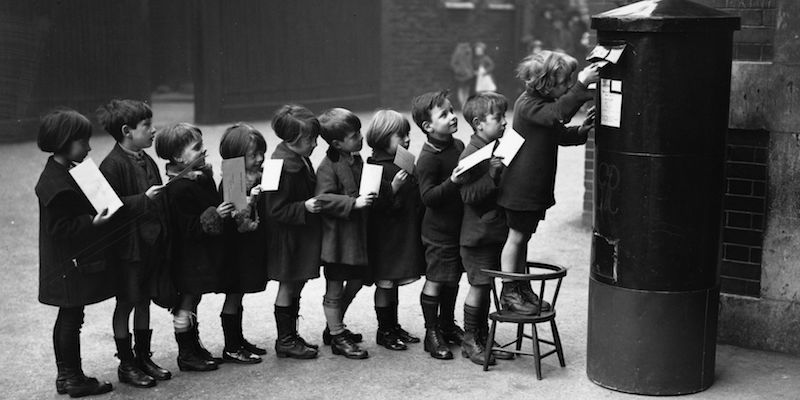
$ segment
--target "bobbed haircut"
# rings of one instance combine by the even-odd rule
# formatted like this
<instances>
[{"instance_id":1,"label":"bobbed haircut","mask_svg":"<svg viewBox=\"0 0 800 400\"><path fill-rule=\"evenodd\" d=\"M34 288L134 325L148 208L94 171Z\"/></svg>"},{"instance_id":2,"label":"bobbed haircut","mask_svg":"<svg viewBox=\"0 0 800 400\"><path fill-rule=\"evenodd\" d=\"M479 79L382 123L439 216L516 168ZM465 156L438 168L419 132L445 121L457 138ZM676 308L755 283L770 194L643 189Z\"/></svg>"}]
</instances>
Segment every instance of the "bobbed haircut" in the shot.
<instances>
[{"instance_id":1,"label":"bobbed haircut","mask_svg":"<svg viewBox=\"0 0 800 400\"><path fill-rule=\"evenodd\" d=\"M321 136L329 145L334 140L342 141L351 132L361 130L361 122L357 115L349 110L342 108L333 108L325 111L317 117L321 127Z\"/></svg>"},{"instance_id":2,"label":"bobbed haircut","mask_svg":"<svg viewBox=\"0 0 800 400\"><path fill-rule=\"evenodd\" d=\"M366 130L366 140L368 145L374 149L379 149L384 150L388 148L391 135L396 133L402 137L407 136L410 131L410 124L406 118L400 113L394 110L385 109L377 111L370 122Z\"/></svg>"},{"instance_id":3,"label":"bobbed haircut","mask_svg":"<svg viewBox=\"0 0 800 400\"><path fill-rule=\"evenodd\" d=\"M197 140L202 140L202 132L198 127L189 123L182 122L178 123L174 123L160 129L155 136L155 146L156 154L161 158L171 162L190 144Z\"/></svg>"},{"instance_id":4,"label":"bobbed haircut","mask_svg":"<svg viewBox=\"0 0 800 400\"><path fill-rule=\"evenodd\" d=\"M107 104L101 106L97 109L96 114L97 119L101 126L119 143L123 138L122 127L126 125L133 129L142 121L152 117L152 110L146 103L136 100L125 99L121 100L117 99L113 99Z\"/></svg>"},{"instance_id":5,"label":"bobbed haircut","mask_svg":"<svg viewBox=\"0 0 800 400\"><path fill-rule=\"evenodd\" d=\"M280 139L287 142L293 142L301 137L309 137L314 138L320 135L321 131L321 127L319 121L313 113L308 109L299 105L290 104L283 106L276 111L272 119L272 128Z\"/></svg>"},{"instance_id":6,"label":"bobbed haircut","mask_svg":"<svg viewBox=\"0 0 800 400\"><path fill-rule=\"evenodd\" d=\"M448 90L442 90L437 92L428 92L418 96L412 100L412 108L411 106L412 117L416 125L424 132L423 122L431 122L431 110L435 107L441 107L448 98Z\"/></svg>"},{"instance_id":7,"label":"bobbed haircut","mask_svg":"<svg viewBox=\"0 0 800 400\"><path fill-rule=\"evenodd\" d=\"M37 145L42 151L50 153L63 153L67 151L71 143L75 141L90 138L92 133L92 126L90 121L84 116L71 108L60 107L49 112L41 118L37 141Z\"/></svg>"},{"instance_id":8,"label":"bobbed haircut","mask_svg":"<svg viewBox=\"0 0 800 400\"><path fill-rule=\"evenodd\" d=\"M267 144L262 134L256 128L251 125L240 122L226 129L220 140L220 145L219 150L221 158L226 159L244 156L247 153L249 146L254 145L257 152L265 153L267 149Z\"/></svg>"},{"instance_id":9,"label":"bobbed haircut","mask_svg":"<svg viewBox=\"0 0 800 400\"><path fill-rule=\"evenodd\" d=\"M525 58L517 67L517 76L525 85L526 90L529 94L533 94L537 93L544 96L548 95L553 88L561 81L572 76L573 73L577 70L578 64L576 59L564 53L546 50L532 54Z\"/></svg>"},{"instance_id":10,"label":"bobbed haircut","mask_svg":"<svg viewBox=\"0 0 800 400\"><path fill-rule=\"evenodd\" d=\"M470 97L465 104L463 110L463 116L473 129L477 128L473 123L476 118L482 122L487 116L498 112L505 114L508 108L508 101L506 97L501 94L493 92L483 92Z\"/></svg>"}]
</instances>

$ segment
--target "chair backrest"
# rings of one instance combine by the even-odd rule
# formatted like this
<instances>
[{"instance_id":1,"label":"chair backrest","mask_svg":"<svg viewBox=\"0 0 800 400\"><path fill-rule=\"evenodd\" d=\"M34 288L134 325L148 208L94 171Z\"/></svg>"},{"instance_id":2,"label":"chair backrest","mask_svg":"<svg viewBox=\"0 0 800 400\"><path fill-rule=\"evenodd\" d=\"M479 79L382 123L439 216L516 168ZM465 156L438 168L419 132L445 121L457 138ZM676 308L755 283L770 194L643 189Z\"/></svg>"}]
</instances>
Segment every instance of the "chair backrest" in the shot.
<instances>
[{"instance_id":1,"label":"chair backrest","mask_svg":"<svg viewBox=\"0 0 800 400\"><path fill-rule=\"evenodd\" d=\"M563 278L567 275L567 271L565 267L545 263L528 261L526 264L526 273L510 273L493 270L483 269L482 272L494 278L499 278L509 280L529 282L539 282L538 293L535 288L532 288L541 301L549 301L554 311L555 309ZM492 282L492 293L494 305L497 311L501 310L499 302L499 298L494 280ZM552 296L549 300L545 297L547 284L550 281L555 281L555 288ZM541 313L541 309L538 309L537 315ZM541 272L535 272L538 270L546 270Z\"/></svg>"}]
</instances>

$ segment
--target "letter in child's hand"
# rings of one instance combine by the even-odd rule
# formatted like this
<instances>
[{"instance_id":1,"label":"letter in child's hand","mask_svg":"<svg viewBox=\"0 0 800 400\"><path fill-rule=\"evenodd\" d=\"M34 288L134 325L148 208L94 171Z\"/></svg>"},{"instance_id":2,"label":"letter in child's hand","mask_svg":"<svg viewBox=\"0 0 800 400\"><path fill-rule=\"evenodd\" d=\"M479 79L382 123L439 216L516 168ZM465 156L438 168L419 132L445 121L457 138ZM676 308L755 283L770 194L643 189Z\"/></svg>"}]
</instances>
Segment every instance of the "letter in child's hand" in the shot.
<instances>
[{"instance_id":1,"label":"letter in child's hand","mask_svg":"<svg viewBox=\"0 0 800 400\"><path fill-rule=\"evenodd\" d=\"M222 180L224 201L232 203L236 209L241 210L247 207L247 193L246 182L245 163L244 156L222 160Z\"/></svg>"},{"instance_id":2,"label":"letter in child's hand","mask_svg":"<svg viewBox=\"0 0 800 400\"><path fill-rule=\"evenodd\" d=\"M403 147L398 145L397 148L394 160L394 164L398 166L410 174L414 174L415 164L415 158L413 154Z\"/></svg>"},{"instance_id":3,"label":"letter in child's hand","mask_svg":"<svg viewBox=\"0 0 800 400\"><path fill-rule=\"evenodd\" d=\"M454 175L459 176L469 170L483 161L492 158L492 152L495 146L495 140L485 146L459 161L458 165L461 169Z\"/></svg>"},{"instance_id":4,"label":"letter in child's hand","mask_svg":"<svg viewBox=\"0 0 800 400\"><path fill-rule=\"evenodd\" d=\"M494 156L501 157L504 165L509 166L525 141L526 140L513 129L507 131L501 139L499 139L500 143L494 151Z\"/></svg>"},{"instance_id":5,"label":"letter in child's hand","mask_svg":"<svg viewBox=\"0 0 800 400\"><path fill-rule=\"evenodd\" d=\"M379 194L383 166L371 164L364 164L363 167L360 185L359 195L363 196L372 193Z\"/></svg>"},{"instance_id":6,"label":"letter in child's hand","mask_svg":"<svg viewBox=\"0 0 800 400\"><path fill-rule=\"evenodd\" d=\"M120 199L108 182L102 174L97 166L91 158L87 158L82 162L68 171L78 185L81 190L98 213L107 207L109 216L114 214L123 205Z\"/></svg>"},{"instance_id":7,"label":"letter in child's hand","mask_svg":"<svg viewBox=\"0 0 800 400\"><path fill-rule=\"evenodd\" d=\"M270 159L264 161L261 185L261 191L278 191L283 164L284 159Z\"/></svg>"}]
</instances>

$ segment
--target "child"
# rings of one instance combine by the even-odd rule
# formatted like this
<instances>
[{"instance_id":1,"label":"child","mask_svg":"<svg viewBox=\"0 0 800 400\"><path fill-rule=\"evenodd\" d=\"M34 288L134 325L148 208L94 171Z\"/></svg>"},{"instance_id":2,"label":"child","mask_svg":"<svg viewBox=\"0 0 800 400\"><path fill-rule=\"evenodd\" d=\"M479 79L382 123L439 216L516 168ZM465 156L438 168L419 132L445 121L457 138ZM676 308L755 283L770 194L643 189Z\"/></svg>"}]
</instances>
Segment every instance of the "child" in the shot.
<instances>
[{"instance_id":1,"label":"child","mask_svg":"<svg viewBox=\"0 0 800 400\"><path fill-rule=\"evenodd\" d=\"M152 125L152 111L146 103L134 100L113 100L97 109L98 121L117 143L98 167L125 205L120 211L119 217L129 235L113 247L113 257L116 268L116 305L113 315L113 333L120 364L117 371L120 382L127 383L135 387L154 387L157 380L167 380L171 378L171 373L153 362L151 358L150 300L152 296L152 279L163 261L160 257L164 253L165 225L163 206L158 198L163 186L158 169L153 159L143 150L152 146L155 131ZM135 355L131 348L132 339L129 329L129 321L132 311L135 345Z\"/></svg>"},{"instance_id":2,"label":"child","mask_svg":"<svg viewBox=\"0 0 800 400\"><path fill-rule=\"evenodd\" d=\"M279 282L274 311L278 335L275 346L276 355L281 358L288 357L302 359L316 358L319 346L305 341L297 332L297 324L301 292L307 280L319 277L321 242L321 223L319 215L321 204L314 196L316 177L309 158L315 147L321 129L318 119L305 106L287 105L280 108L273 117L272 128L282 141L273 153L271 158L284 160L280 178L279 190L266 194L268 225L268 253L267 266L268 278Z\"/></svg>"},{"instance_id":3,"label":"child","mask_svg":"<svg viewBox=\"0 0 800 400\"><path fill-rule=\"evenodd\" d=\"M399 145L407 149L410 144L410 126L408 120L394 110L381 110L376 112L367 129L366 138L368 145L372 147L374 153L366 162L383 166L381 189L378 197L370 210L368 234L368 255L376 288L374 298L378 329L376 335L376 343L390 350L407 350L407 344L420 342L419 338L404 330L398 322L398 287L416 281L425 271L424 248L420 237L422 217L424 209L415 177L393 163Z\"/></svg>"},{"instance_id":4,"label":"child","mask_svg":"<svg viewBox=\"0 0 800 400\"><path fill-rule=\"evenodd\" d=\"M597 66L591 65L579 72L577 84L574 77L578 62L566 54L542 50L525 58L518 67L518 76L525 84L525 92L519 96L514 107L514 130L526 139L514 160L502 174L498 204L504 208L509 232L501 254L501 270L508 272L523 272L527 258L527 244L539 221L544 219L546 210L554 204L554 186L559 145L579 145L585 143L593 120L592 115L579 127L564 127L585 101L592 99L592 94L587 88L589 84L598 81ZM510 281L503 283L500 301L502 308L523 314L535 314L539 309L546 310L550 307L545 301L541 303L528 285Z\"/></svg>"},{"instance_id":5,"label":"child","mask_svg":"<svg viewBox=\"0 0 800 400\"><path fill-rule=\"evenodd\" d=\"M478 42L475 44L474 55L474 59L476 82L475 93L492 92L497 90L492 74L495 66L493 61L486 53L486 44L482 42Z\"/></svg>"},{"instance_id":6,"label":"child","mask_svg":"<svg viewBox=\"0 0 800 400\"><path fill-rule=\"evenodd\" d=\"M465 336L462 345L462 355L477 364L483 365L485 356L485 347L488 331L489 293L491 288L492 278L481 272L482 268L499 269L502 247L508 232L504 212L498 207L496 202L503 166L501 157L494 157L478 164L469 171L460 189L461 196L464 203L464 213L460 236L460 253L470 286L464 305L464 324ZM507 101L504 96L493 92L484 92L470 98L464 108L464 117L473 129L474 133L461 156L462 159L491 143L503 136L506 126ZM512 353L498 352L496 357L508 359L513 357ZM495 364L495 356L489 354L489 364Z\"/></svg>"},{"instance_id":7,"label":"child","mask_svg":"<svg viewBox=\"0 0 800 400\"><path fill-rule=\"evenodd\" d=\"M464 332L454 322L454 312L459 282L463 268L459 252L459 236L463 207L459 192L460 177L456 175L458 158L464 149L463 143L452 136L457 130L457 118L445 91L424 93L412 100L412 115L415 122L427 136L427 141L423 146L416 167L422 201L426 208L421 228L421 235L425 248L425 255L427 264L426 281L421 294L421 302L426 330L424 350L436 359L453 359L448 343L461 344Z\"/></svg>"},{"instance_id":8,"label":"child","mask_svg":"<svg viewBox=\"0 0 800 400\"><path fill-rule=\"evenodd\" d=\"M317 171L316 194L322 205L322 244L321 255L326 281L326 292L323 298L323 304L327 325L323 333L323 343L332 345L332 353L352 359L368 359L368 352L357 345L362 339L361 335L350 332L343 322L345 312L368 276L367 237L367 210L377 193L359 194L360 183L363 167L363 161L358 153L362 147L361 123L358 117L350 111L342 108L335 108L326 111L319 116L322 137L330 146Z\"/></svg>"},{"instance_id":9,"label":"child","mask_svg":"<svg viewBox=\"0 0 800 400\"><path fill-rule=\"evenodd\" d=\"M104 233L101 227L111 218L106 209L97 214L68 171L75 164L83 161L90 150L89 141L93 127L87 118L73 110L63 109L51 112L42 118L37 143L40 150L53 154L48 160L35 188L40 210L39 245L39 302L60 308L53 330L53 342L57 368L56 389L59 394L68 393L72 398L106 393L112 390L111 383L85 376L81 367L80 342L80 331L84 316L84 306L102 301L114 296L114 287L107 283L113 279L112 270L106 262L105 246L100 239Z\"/></svg>"},{"instance_id":10,"label":"child","mask_svg":"<svg viewBox=\"0 0 800 400\"><path fill-rule=\"evenodd\" d=\"M225 345L222 356L223 360L245 364L261 363L260 355L266 354L266 350L253 345L242 336L242 301L244 293L257 293L265 290L267 282L266 259L266 229L260 221L266 206L264 196L260 194L260 183L263 163L267 145L261 133L249 124L239 123L226 129L221 138L219 152L223 159L244 157L246 176L246 188L250 193L248 205L244 210L236 210L233 214L234 218L225 220L225 249L226 271L220 288L225 294L225 300L220 316L224 335Z\"/></svg>"},{"instance_id":11,"label":"child","mask_svg":"<svg viewBox=\"0 0 800 400\"><path fill-rule=\"evenodd\" d=\"M234 208L230 202L221 202L214 182L210 165L206 164L201 131L196 126L186 123L176 123L163 128L156 136L156 152L159 157L168 161L166 171L171 180L167 187L168 210L172 226L172 278L179 295L177 305L173 311L173 324L179 351L177 363L181 371L209 371L218 369L218 363L200 343L197 319L197 307L203 294L216 291L220 284L224 262L223 219L229 216Z\"/></svg>"}]
</instances>

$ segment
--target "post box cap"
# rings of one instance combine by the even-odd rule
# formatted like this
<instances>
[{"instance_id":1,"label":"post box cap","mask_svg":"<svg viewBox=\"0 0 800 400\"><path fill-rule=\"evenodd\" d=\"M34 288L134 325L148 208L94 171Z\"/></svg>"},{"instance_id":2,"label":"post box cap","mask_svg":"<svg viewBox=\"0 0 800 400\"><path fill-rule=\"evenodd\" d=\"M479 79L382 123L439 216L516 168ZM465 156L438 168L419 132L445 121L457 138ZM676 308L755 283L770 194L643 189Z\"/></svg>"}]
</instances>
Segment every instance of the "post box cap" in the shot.
<instances>
[{"instance_id":1,"label":"post box cap","mask_svg":"<svg viewBox=\"0 0 800 400\"><path fill-rule=\"evenodd\" d=\"M644 0L596 15L592 17L591 27L599 31L661 32L731 31L740 29L740 18L725 13L716 9L687 0Z\"/></svg>"}]
</instances>

